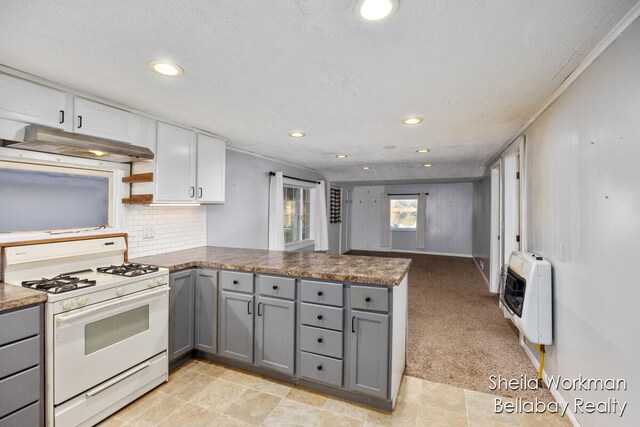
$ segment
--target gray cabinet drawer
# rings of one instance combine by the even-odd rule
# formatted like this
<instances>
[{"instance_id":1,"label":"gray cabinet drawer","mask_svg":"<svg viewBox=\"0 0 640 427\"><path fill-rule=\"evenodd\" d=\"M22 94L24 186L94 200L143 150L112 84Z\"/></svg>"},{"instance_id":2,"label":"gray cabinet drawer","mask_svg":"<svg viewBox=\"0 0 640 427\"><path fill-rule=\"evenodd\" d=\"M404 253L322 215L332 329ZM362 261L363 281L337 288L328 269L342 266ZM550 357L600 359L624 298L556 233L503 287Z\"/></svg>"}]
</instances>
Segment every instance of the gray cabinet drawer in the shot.
<instances>
[{"instance_id":1,"label":"gray cabinet drawer","mask_svg":"<svg viewBox=\"0 0 640 427\"><path fill-rule=\"evenodd\" d=\"M300 352L300 376L310 379L342 387L343 361L326 357L304 352Z\"/></svg>"},{"instance_id":2,"label":"gray cabinet drawer","mask_svg":"<svg viewBox=\"0 0 640 427\"><path fill-rule=\"evenodd\" d=\"M36 426L40 425L40 403L36 402L4 418L0 419L0 427L17 427Z\"/></svg>"},{"instance_id":3,"label":"gray cabinet drawer","mask_svg":"<svg viewBox=\"0 0 640 427\"><path fill-rule=\"evenodd\" d=\"M301 303L300 320L301 324L343 331L343 309L341 308L331 307L305 303Z\"/></svg>"},{"instance_id":4,"label":"gray cabinet drawer","mask_svg":"<svg viewBox=\"0 0 640 427\"><path fill-rule=\"evenodd\" d=\"M40 336L36 336L31 338L9 344L0 348L0 379L15 373L40 364Z\"/></svg>"},{"instance_id":5,"label":"gray cabinet drawer","mask_svg":"<svg viewBox=\"0 0 640 427\"><path fill-rule=\"evenodd\" d=\"M387 312L389 308L389 292L388 288L375 287L371 286L362 286L352 285L350 289L350 307L354 309Z\"/></svg>"},{"instance_id":6,"label":"gray cabinet drawer","mask_svg":"<svg viewBox=\"0 0 640 427\"><path fill-rule=\"evenodd\" d=\"M301 326L300 347L303 351L314 353L341 359L343 356L343 334L340 332L306 326Z\"/></svg>"},{"instance_id":7,"label":"gray cabinet drawer","mask_svg":"<svg viewBox=\"0 0 640 427\"><path fill-rule=\"evenodd\" d=\"M343 284L310 281L306 280L302 280L300 285L302 301L320 304L325 304L337 306L343 306Z\"/></svg>"},{"instance_id":8,"label":"gray cabinet drawer","mask_svg":"<svg viewBox=\"0 0 640 427\"><path fill-rule=\"evenodd\" d=\"M39 400L40 396L40 385L41 381L40 372L39 366L6 378L0 381L0 418L16 410Z\"/></svg>"},{"instance_id":9,"label":"gray cabinet drawer","mask_svg":"<svg viewBox=\"0 0 640 427\"><path fill-rule=\"evenodd\" d=\"M14 311L0 315L0 346L5 344L39 334L40 326L40 306L35 306L30 308Z\"/></svg>"},{"instance_id":10,"label":"gray cabinet drawer","mask_svg":"<svg viewBox=\"0 0 640 427\"><path fill-rule=\"evenodd\" d=\"M254 291L254 277L253 273L246 273L227 271L220 271L219 276L219 285L221 289L235 291L253 293Z\"/></svg>"},{"instance_id":11,"label":"gray cabinet drawer","mask_svg":"<svg viewBox=\"0 0 640 427\"><path fill-rule=\"evenodd\" d=\"M259 294L263 295L289 299L295 299L295 278L287 278L271 276L260 275L257 277L258 289Z\"/></svg>"}]
</instances>

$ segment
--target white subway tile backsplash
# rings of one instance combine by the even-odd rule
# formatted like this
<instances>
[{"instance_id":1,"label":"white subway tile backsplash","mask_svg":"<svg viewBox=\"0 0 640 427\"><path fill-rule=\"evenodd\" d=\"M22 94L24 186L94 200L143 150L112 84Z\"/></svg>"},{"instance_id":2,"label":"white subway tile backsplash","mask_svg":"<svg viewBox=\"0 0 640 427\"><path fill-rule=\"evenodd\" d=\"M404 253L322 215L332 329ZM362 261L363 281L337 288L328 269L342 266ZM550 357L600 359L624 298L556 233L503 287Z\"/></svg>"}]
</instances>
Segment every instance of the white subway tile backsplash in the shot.
<instances>
[{"instance_id":1,"label":"white subway tile backsplash","mask_svg":"<svg viewBox=\"0 0 640 427\"><path fill-rule=\"evenodd\" d=\"M206 245L206 206L158 206L128 205L125 210L126 224L125 226L129 235L129 258L140 257L178 250L187 249Z\"/></svg>"}]
</instances>

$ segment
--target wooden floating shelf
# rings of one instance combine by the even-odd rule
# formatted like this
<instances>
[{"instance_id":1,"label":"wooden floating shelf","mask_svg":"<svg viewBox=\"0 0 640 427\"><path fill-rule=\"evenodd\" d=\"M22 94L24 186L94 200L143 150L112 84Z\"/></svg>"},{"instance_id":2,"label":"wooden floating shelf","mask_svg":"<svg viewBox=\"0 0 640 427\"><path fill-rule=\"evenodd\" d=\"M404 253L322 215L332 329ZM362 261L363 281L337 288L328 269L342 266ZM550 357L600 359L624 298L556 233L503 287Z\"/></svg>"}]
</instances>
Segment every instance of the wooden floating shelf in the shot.
<instances>
[{"instance_id":1,"label":"wooden floating shelf","mask_svg":"<svg viewBox=\"0 0 640 427\"><path fill-rule=\"evenodd\" d=\"M131 195L131 197L127 198L123 198L122 201L123 204L149 204L153 202L153 195L151 194L142 194L140 195Z\"/></svg>"},{"instance_id":2,"label":"wooden floating shelf","mask_svg":"<svg viewBox=\"0 0 640 427\"><path fill-rule=\"evenodd\" d=\"M123 183L140 183L153 182L153 173L142 173L140 174L133 174L127 177L123 177L122 180Z\"/></svg>"}]
</instances>

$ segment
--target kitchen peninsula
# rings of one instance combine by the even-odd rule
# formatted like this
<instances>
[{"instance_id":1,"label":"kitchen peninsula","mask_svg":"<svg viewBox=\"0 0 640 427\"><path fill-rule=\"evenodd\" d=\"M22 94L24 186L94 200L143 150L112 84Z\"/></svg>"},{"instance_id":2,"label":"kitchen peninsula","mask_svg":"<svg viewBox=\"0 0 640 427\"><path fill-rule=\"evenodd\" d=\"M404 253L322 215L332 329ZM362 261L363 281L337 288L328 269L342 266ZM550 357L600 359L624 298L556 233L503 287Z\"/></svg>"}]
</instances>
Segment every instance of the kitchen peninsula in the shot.
<instances>
[{"instance_id":1,"label":"kitchen peninsula","mask_svg":"<svg viewBox=\"0 0 640 427\"><path fill-rule=\"evenodd\" d=\"M131 260L136 263L156 265L170 269L170 358L174 366L195 355L289 382L386 409L392 409L395 404L405 364L407 327L407 296L409 259L336 255L215 247L201 247Z\"/></svg>"}]
</instances>

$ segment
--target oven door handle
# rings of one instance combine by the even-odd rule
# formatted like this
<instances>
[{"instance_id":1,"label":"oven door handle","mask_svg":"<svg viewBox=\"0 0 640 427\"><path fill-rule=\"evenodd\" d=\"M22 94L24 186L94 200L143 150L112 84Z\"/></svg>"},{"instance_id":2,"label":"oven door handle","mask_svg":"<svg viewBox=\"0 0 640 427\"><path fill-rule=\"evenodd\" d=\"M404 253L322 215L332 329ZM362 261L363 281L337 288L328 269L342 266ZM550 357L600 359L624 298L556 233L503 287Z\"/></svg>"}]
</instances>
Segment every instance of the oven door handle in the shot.
<instances>
[{"instance_id":1,"label":"oven door handle","mask_svg":"<svg viewBox=\"0 0 640 427\"><path fill-rule=\"evenodd\" d=\"M144 369L150 366L151 362L147 362L143 364L129 370L119 375L107 382L98 387L91 390L86 393L86 397L92 397L111 387L120 382Z\"/></svg>"},{"instance_id":2,"label":"oven door handle","mask_svg":"<svg viewBox=\"0 0 640 427\"><path fill-rule=\"evenodd\" d=\"M91 307L78 313L73 313L65 315L60 314L55 316L57 325L60 325L64 323L86 317L97 312L109 309L121 304L141 300L148 299L164 293L168 293L168 288L151 291L145 291L140 295L134 295L130 297L125 297L116 299L95 307Z\"/></svg>"}]
</instances>

